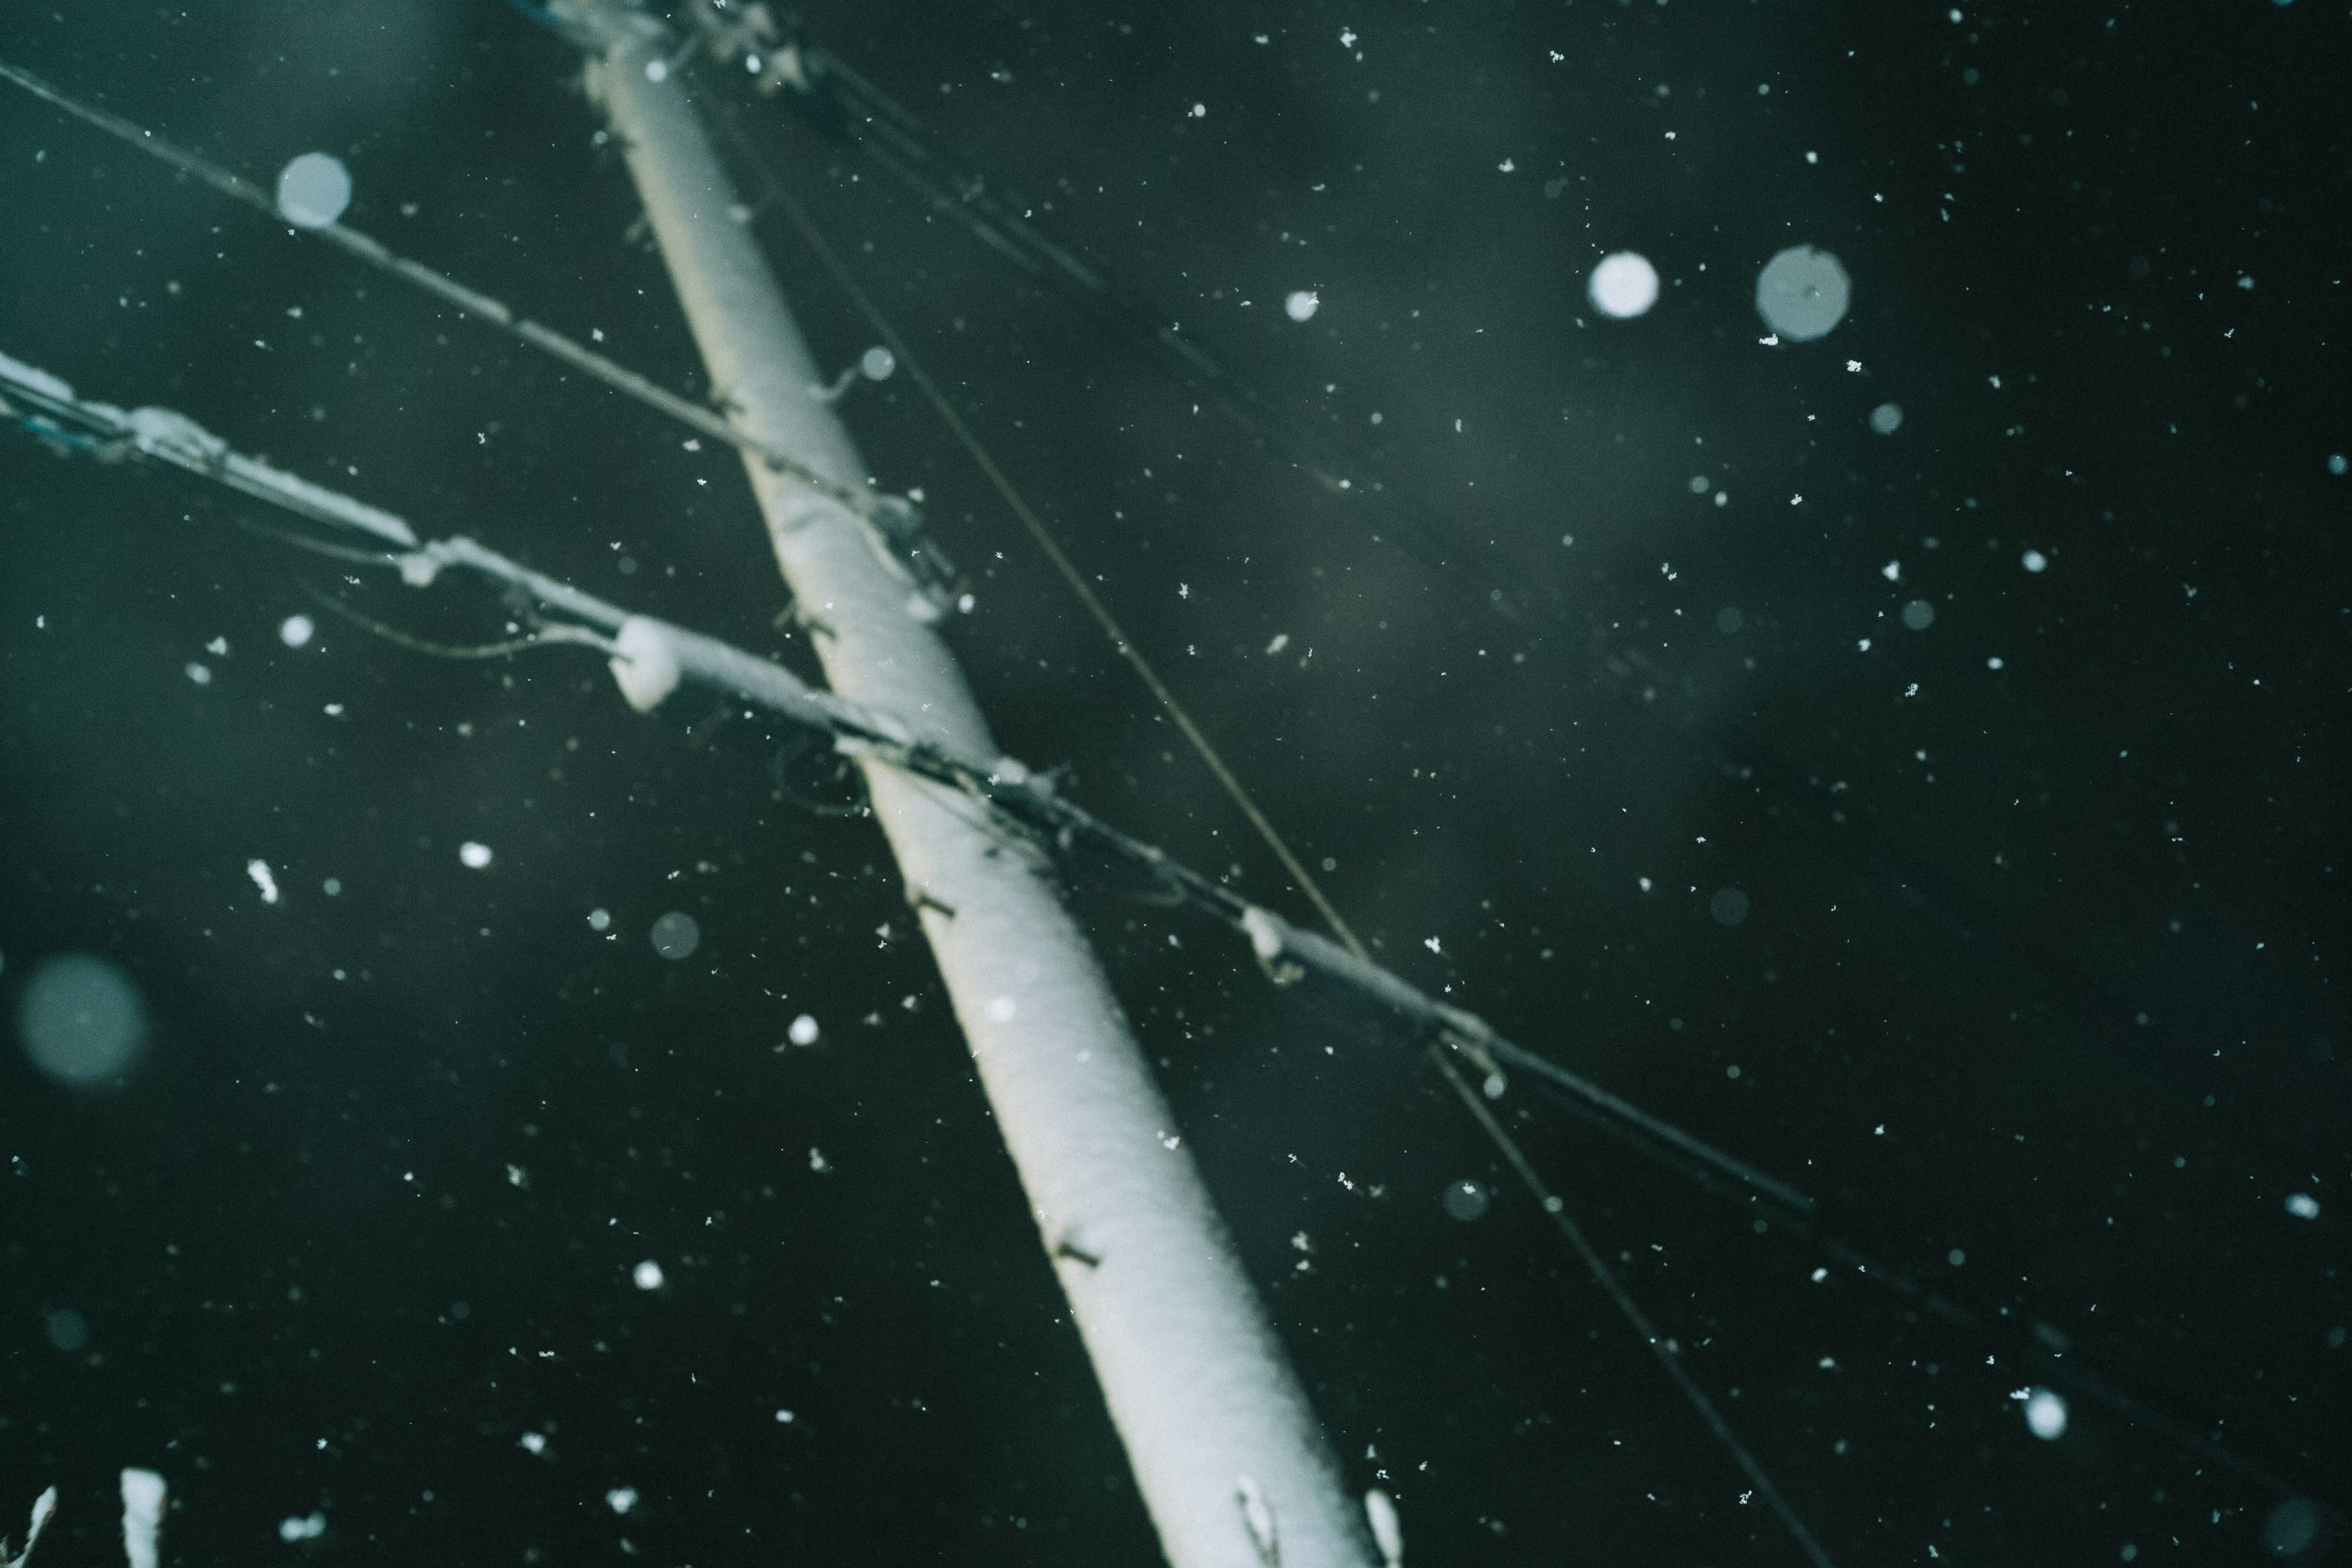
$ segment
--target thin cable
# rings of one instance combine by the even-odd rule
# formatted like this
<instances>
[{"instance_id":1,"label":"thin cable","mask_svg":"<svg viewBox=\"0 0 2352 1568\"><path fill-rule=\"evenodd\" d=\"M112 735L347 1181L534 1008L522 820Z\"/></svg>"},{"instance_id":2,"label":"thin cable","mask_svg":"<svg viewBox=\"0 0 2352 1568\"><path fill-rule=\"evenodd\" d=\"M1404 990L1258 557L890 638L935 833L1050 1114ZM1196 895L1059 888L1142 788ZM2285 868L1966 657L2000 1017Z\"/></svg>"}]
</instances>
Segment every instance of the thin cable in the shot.
<instances>
[{"instance_id":1,"label":"thin cable","mask_svg":"<svg viewBox=\"0 0 2352 1568\"><path fill-rule=\"evenodd\" d=\"M772 445L587 347L422 264L399 256L371 237L337 222L306 229L372 267L398 279L586 374L630 397L713 438L751 454L864 518L872 518L879 504L874 493L839 483ZM269 194L257 185L116 115L84 103L26 71L0 59L0 77L58 109L168 163L282 224L287 220Z\"/></svg>"},{"instance_id":2,"label":"thin cable","mask_svg":"<svg viewBox=\"0 0 2352 1568\"><path fill-rule=\"evenodd\" d=\"M306 594L323 607L383 639L407 649L444 658L466 660L494 658L551 645L584 645L611 654L615 648L611 640L579 627L559 625L547 626L530 637L481 645L448 645L420 638L361 613L339 599L306 584L302 585Z\"/></svg>"},{"instance_id":3,"label":"thin cable","mask_svg":"<svg viewBox=\"0 0 2352 1568\"><path fill-rule=\"evenodd\" d=\"M1683 1363L1677 1351L1663 1339L1576 1221L1567 1214L1564 1202L1550 1192L1509 1133L1498 1123L1439 1046L1428 1047L1430 1057L1528 1190L1632 1327L1816 1568L1835 1568L1829 1556Z\"/></svg>"},{"instance_id":4,"label":"thin cable","mask_svg":"<svg viewBox=\"0 0 2352 1568\"><path fill-rule=\"evenodd\" d=\"M877 333L880 335L933 408L1123 658L1129 664L1293 880L1353 954L1369 962L1369 952L1321 888L1107 605L1101 600L887 319L877 309L807 215L740 131L730 110L720 104L718 116L731 142L762 183L765 196L783 211L802 238Z\"/></svg>"}]
</instances>

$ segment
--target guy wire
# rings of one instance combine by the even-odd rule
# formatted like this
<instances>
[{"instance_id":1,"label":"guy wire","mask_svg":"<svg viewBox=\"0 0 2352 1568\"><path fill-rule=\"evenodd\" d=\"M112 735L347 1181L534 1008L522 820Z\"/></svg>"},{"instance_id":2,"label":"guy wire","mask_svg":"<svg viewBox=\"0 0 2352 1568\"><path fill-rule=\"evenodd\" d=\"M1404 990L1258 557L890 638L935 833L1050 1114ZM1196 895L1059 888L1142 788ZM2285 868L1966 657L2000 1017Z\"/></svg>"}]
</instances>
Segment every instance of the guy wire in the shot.
<instances>
[{"instance_id":1,"label":"guy wire","mask_svg":"<svg viewBox=\"0 0 2352 1568\"><path fill-rule=\"evenodd\" d=\"M763 195L785 214L803 240L904 367L923 395L1127 663L1131 668L1293 880L1355 956L1369 961L1368 952L1313 877L1130 637L929 374L906 342L862 289L796 199L784 187L737 125L731 110L713 99L723 130L763 187Z\"/></svg>"}]
</instances>

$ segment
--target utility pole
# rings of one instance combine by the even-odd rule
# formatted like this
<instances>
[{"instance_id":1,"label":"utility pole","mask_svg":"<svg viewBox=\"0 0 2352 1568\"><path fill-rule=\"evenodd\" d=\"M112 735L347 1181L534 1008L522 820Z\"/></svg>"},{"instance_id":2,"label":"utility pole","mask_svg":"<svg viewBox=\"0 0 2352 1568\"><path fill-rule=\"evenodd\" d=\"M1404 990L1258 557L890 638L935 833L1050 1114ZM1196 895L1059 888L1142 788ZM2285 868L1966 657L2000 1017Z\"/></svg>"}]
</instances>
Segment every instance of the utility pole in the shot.
<instances>
[{"instance_id":1,"label":"utility pole","mask_svg":"<svg viewBox=\"0 0 2352 1568\"><path fill-rule=\"evenodd\" d=\"M1039 859L990 830L962 795L881 764L861 763L875 814L893 850L1168 1560L1181 1568L1366 1568L1379 1561L1359 1510L1101 967ZM735 424L840 484L863 489L867 470L831 408L810 394L822 381L668 57L672 37L623 0L576 0L593 39L586 80L625 155L719 402ZM908 584L886 567L864 521L843 503L747 452L745 464L778 561L834 690L898 715L967 755L999 754L950 649L912 609Z\"/></svg>"}]
</instances>

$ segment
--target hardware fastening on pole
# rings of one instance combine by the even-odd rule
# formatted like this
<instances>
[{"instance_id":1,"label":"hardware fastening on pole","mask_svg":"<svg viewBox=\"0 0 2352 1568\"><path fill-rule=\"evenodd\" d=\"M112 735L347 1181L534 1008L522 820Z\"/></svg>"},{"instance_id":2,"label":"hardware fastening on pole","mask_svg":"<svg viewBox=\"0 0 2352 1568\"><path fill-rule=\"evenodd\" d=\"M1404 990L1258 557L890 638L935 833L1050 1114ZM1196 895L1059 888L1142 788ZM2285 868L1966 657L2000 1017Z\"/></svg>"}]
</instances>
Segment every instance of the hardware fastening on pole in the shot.
<instances>
[{"instance_id":1,"label":"hardware fastening on pole","mask_svg":"<svg viewBox=\"0 0 2352 1568\"><path fill-rule=\"evenodd\" d=\"M1042 865L984 829L952 791L881 765L865 773L876 816L889 840L1168 1560L1181 1568L1370 1568L1380 1560L1315 1418L1098 963ZM674 39L619 0L566 7L587 19L601 52L592 52L586 80L625 155L720 403L736 425L842 486L861 484L866 470L832 409L808 393L823 380L759 251L667 53ZM860 519L834 498L746 453L746 466L784 576L796 598L830 628L812 639L835 692L928 725L935 738L966 754L996 754L984 721L946 644L911 611L906 583L885 567Z\"/></svg>"}]
</instances>

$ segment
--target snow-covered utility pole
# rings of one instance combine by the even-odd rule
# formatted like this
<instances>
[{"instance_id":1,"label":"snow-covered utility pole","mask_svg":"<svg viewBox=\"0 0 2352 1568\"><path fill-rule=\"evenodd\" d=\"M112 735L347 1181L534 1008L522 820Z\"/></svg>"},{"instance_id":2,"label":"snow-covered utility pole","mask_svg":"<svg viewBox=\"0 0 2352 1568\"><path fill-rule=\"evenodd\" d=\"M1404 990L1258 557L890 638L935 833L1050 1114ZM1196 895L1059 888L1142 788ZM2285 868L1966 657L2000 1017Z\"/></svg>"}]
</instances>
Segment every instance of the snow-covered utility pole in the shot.
<instances>
[{"instance_id":1,"label":"snow-covered utility pole","mask_svg":"<svg viewBox=\"0 0 2352 1568\"><path fill-rule=\"evenodd\" d=\"M1041 863L992 832L966 797L884 765L864 771L875 815L889 840L1168 1560L1180 1568L1370 1568L1381 1560L1308 1405L1099 964ZM621 0L576 0L555 13L583 21L592 44L586 79L624 153L720 404L736 423L841 485L863 488L867 470L829 405L811 393L824 382L740 215L742 210L693 111L670 35ZM778 560L835 692L930 727L935 737L965 754L998 754L961 671L867 521L835 498L747 453L747 468Z\"/></svg>"}]
</instances>

